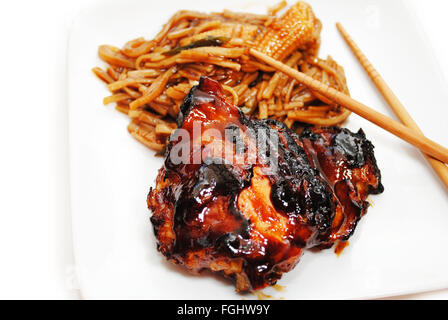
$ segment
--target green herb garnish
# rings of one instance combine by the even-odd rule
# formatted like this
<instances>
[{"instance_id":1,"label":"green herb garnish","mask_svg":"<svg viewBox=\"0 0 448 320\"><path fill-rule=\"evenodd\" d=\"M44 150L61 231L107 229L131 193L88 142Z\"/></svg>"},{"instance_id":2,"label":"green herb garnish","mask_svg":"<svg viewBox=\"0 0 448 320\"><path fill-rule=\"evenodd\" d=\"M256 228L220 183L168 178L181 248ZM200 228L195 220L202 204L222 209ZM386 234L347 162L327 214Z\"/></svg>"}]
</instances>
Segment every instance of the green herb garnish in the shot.
<instances>
[{"instance_id":1,"label":"green herb garnish","mask_svg":"<svg viewBox=\"0 0 448 320\"><path fill-rule=\"evenodd\" d=\"M193 42L192 43L185 46L178 47L162 54L166 55L164 56L173 56L179 53L184 50L187 50L200 47L213 46L221 46L230 40L228 37L221 36L219 37L212 36L208 36L204 38Z\"/></svg>"}]
</instances>

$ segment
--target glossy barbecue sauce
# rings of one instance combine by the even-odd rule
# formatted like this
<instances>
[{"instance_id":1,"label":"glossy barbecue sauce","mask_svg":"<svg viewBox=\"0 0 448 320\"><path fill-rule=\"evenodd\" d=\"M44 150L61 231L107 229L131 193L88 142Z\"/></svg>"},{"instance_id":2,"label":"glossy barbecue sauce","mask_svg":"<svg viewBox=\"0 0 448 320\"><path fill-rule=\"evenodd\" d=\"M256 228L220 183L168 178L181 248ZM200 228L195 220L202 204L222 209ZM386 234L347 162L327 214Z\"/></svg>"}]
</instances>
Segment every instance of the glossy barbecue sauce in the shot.
<instances>
[{"instance_id":1,"label":"glossy barbecue sauce","mask_svg":"<svg viewBox=\"0 0 448 320\"><path fill-rule=\"evenodd\" d=\"M348 129L332 128L306 130L302 133L301 137L310 160L332 188L337 204L336 213L332 224L331 231L326 240L321 236L322 247L328 247L338 240L347 240L353 233L359 220L365 213L368 207L367 197L369 193L376 194L383 192L384 188L381 183L381 175L376 163L373 153L373 146L366 138L362 129L357 133L352 133Z\"/></svg>"},{"instance_id":2,"label":"glossy barbecue sauce","mask_svg":"<svg viewBox=\"0 0 448 320\"><path fill-rule=\"evenodd\" d=\"M339 181L349 181L348 168L365 162L365 150L353 139L350 132L335 128L330 130L329 138L323 134L329 130L318 133L307 131L302 138L277 121L249 119L240 112L238 108L226 102L219 83L202 77L199 86L193 88L183 103L177 120L179 128L187 131L191 138L198 125L202 130L213 129L221 134L222 139L194 138L188 150L188 163L174 163L170 155L180 141L175 133L171 140L165 164L165 178L178 182L167 187L166 200L174 203L173 230L176 236L175 242L169 254L179 262L187 264L192 252L206 268L207 263L223 257L242 261L243 272L251 287L239 288L243 290L259 289L276 282L283 272L287 272L296 265L303 250L326 242L332 244L334 240L328 237L350 218L344 217L338 225L333 224L338 206L352 204L341 202L348 197L337 197ZM259 151L257 137L253 133L259 130L272 130L278 135L278 143L267 150ZM256 153L256 163L229 163L226 151L230 144L235 152L232 159L246 160L254 149ZM260 176L260 171L268 166L263 160L267 157L275 157L277 161L274 166L275 174ZM250 200L246 205L237 203L243 190ZM257 186L258 181L265 184L267 178L269 191ZM342 157L331 157L329 161L324 161L330 153L336 153ZM225 132L230 130L235 133L229 139ZM199 252L207 256L208 262L201 258ZM348 172L333 173L342 168ZM253 176L256 167L257 177ZM351 191L343 188L343 192ZM339 214L347 214L342 210Z\"/></svg>"},{"instance_id":3,"label":"glossy barbecue sauce","mask_svg":"<svg viewBox=\"0 0 448 320\"><path fill-rule=\"evenodd\" d=\"M244 259L243 268L252 289L257 289L276 282L280 277L282 272L288 271L297 263L302 251L318 228L328 228L331 223L332 210L331 191L325 186L309 163L304 152L297 144L297 137L283 125L277 122L251 120L247 118L234 106L226 103L219 84L209 79L202 79L200 85L191 91L181 108L178 119L178 125L192 136L199 123L202 132L208 129L218 130L222 137L226 137L226 129L234 132L231 139L224 138L220 141L211 141L203 137L190 139L201 143L189 147L189 164L174 164L169 153L173 151L179 140L173 139L168 148L169 152L165 164L167 177L174 174L181 183L173 187L174 201L174 228L176 239L172 254L181 260L191 252L206 250L214 257L223 256L233 259ZM267 168L268 164L262 160L274 155L278 160L276 166L277 174L268 176L269 185L268 198L263 200L263 194L256 194L250 198L251 207L243 213L238 205L238 199L243 189L250 193L251 183L254 178L254 168ZM268 146L262 155L258 147L257 134L261 130L269 134L273 131L282 135L278 145ZM224 160L224 147L241 141L240 148L235 147L236 157L246 160L251 156L250 151L256 151L256 162L229 163ZM255 224L267 223L279 226L279 234L261 230L257 231ZM293 191L296 185L306 179L307 186L303 186L300 191ZM199 163L191 163L200 151L203 157ZM286 230L281 229L284 222ZM251 215L255 209L256 216ZM213 153L214 157L206 157ZM266 143L272 143L269 138Z\"/></svg>"},{"instance_id":4,"label":"glossy barbecue sauce","mask_svg":"<svg viewBox=\"0 0 448 320\"><path fill-rule=\"evenodd\" d=\"M349 242L347 241L339 241L335 247L334 249L334 253L338 256L340 256L344 250L349 244Z\"/></svg>"}]
</instances>

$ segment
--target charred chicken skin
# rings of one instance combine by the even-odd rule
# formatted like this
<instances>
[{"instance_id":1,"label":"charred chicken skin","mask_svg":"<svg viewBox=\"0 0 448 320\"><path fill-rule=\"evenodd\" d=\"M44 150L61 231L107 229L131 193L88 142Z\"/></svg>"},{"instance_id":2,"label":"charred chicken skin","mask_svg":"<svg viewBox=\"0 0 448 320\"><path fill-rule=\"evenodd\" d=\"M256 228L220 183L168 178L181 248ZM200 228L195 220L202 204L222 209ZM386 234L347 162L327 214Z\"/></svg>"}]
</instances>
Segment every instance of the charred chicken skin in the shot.
<instances>
[{"instance_id":1,"label":"charred chicken skin","mask_svg":"<svg viewBox=\"0 0 448 320\"><path fill-rule=\"evenodd\" d=\"M348 239L353 233L358 222L368 209L367 195L382 193L381 176L374 157L372 145L361 130L357 133L335 127L307 129L299 136L281 123L273 120L253 120L243 115L237 107L226 102L220 83L203 77L199 85L193 88L183 103L178 119L179 128L170 139L165 162L158 175L155 188L151 188L148 198L148 207L153 213L151 218L159 251L169 260L195 273L208 269L234 279L238 291L257 290L276 283L284 273L294 268L305 249L331 247L335 242ZM190 143L185 145L186 135ZM199 128L200 136L194 134Z\"/></svg>"}]
</instances>

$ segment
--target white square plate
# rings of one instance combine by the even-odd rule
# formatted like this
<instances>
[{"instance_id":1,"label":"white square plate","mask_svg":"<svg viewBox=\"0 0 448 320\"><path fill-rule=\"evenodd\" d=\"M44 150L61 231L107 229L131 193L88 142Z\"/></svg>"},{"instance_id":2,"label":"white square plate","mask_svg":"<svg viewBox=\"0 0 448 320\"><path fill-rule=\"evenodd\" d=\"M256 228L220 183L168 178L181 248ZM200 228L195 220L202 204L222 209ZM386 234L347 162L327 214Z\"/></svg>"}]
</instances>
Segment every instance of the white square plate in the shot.
<instances>
[{"instance_id":1,"label":"white square plate","mask_svg":"<svg viewBox=\"0 0 448 320\"><path fill-rule=\"evenodd\" d=\"M74 22L71 35L68 60L69 74L70 148L73 227L75 255L82 294L86 298L219 299L242 299L241 295L235 293L232 283L210 275L194 276L166 262L157 251L146 203L146 196L163 161L127 134L128 119L109 107L104 107L101 100L109 93L90 71L92 67L103 64L96 55L99 44L123 45L126 41L141 36L151 39L177 9L212 11L228 9L263 13L274 1L235 0L219 1L105 1L85 11ZM417 150L354 114L345 125L353 130L363 129L376 147L375 151L386 191L381 195L372 197L374 204L350 240L350 245L339 258L330 250L317 253L306 253L296 268L284 276L279 283L287 288L280 293L270 288L264 291L276 298L296 299L321 298L365 298L403 294L448 287L448 236L448 198L445 190ZM416 22L406 5L402 1L308 0L323 24L321 57L329 53L344 66L353 97L388 115L392 114L336 30L335 21L341 21L404 103L428 136L448 146L446 130L448 115L446 87Z\"/></svg>"}]
</instances>

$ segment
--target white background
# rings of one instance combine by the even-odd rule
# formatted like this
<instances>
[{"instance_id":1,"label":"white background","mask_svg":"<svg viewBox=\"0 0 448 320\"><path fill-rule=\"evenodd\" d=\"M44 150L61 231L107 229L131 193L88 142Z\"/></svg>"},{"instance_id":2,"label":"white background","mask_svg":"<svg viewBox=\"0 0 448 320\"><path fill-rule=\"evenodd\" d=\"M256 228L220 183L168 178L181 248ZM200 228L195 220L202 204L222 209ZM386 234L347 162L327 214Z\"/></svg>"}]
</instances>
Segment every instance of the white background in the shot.
<instances>
[{"instance_id":1,"label":"white background","mask_svg":"<svg viewBox=\"0 0 448 320\"><path fill-rule=\"evenodd\" d=\"M20 1L5 2L0 13L0 86L1 90L0 145L0 298L76 299L81 297L76 287L71 237L68 162L66 91L65 83L66 69L66 49L68 31L74 16L93 1L81 0L74 1L60 0ZM448 3L442 0L408 0L415 8L421 24L428 36L428 43L434 48L434 57L444 69L445 76L448 80L448 44L446 36ZM410 296L399 298L429 298L448 299L448 290ZM400 52L390 54L399 58ZM429 82L422 81L422 86Z\"/></svg>"}]
</instances>

